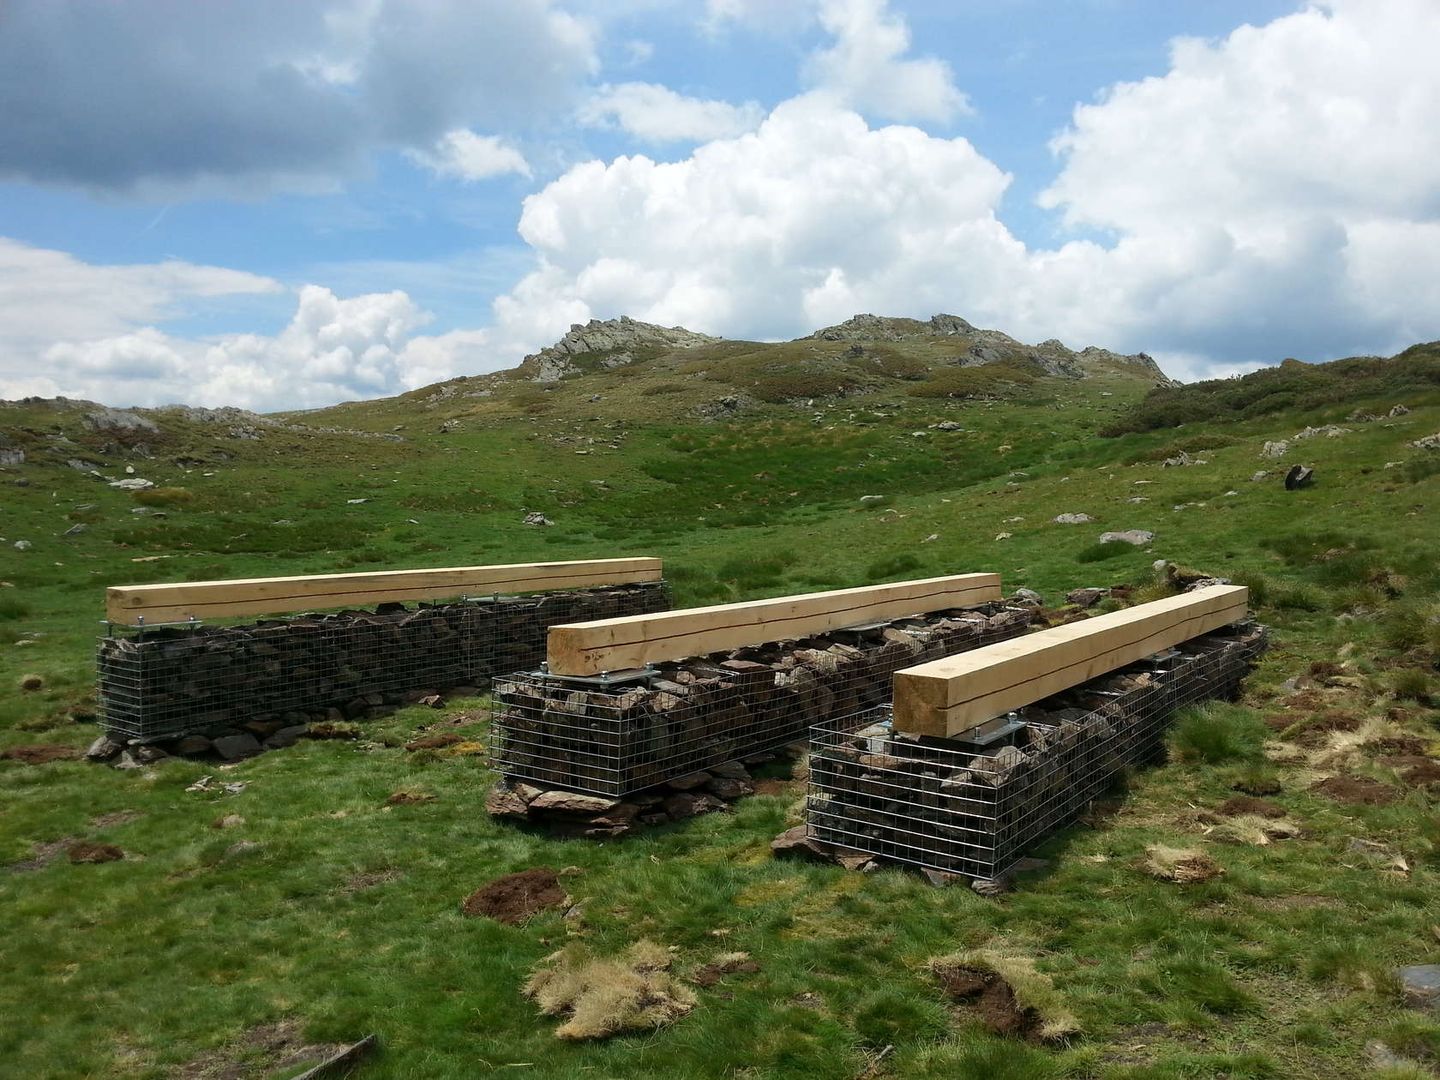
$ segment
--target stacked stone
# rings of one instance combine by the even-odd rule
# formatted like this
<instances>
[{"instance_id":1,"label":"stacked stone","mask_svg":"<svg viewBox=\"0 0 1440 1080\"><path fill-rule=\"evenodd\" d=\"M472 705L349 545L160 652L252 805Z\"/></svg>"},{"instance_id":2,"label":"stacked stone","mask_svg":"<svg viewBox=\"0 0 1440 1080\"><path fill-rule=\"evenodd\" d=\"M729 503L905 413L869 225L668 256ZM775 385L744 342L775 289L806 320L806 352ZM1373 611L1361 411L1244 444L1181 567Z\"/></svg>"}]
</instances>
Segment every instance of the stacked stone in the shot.
<instances>
[{"instance_id":1,"label":"stacked stone","mask_svg":"<svg viewBox=\"0 0 1440 1080\"><path fill-rule=\"evenodd\" d=\"M402 604L382 604L374 611L353 611L194 629L165 627L102 638L97 653L99 693L107 733L113 738L151 742L186 734L234 728L248 722L354 720L402 704L419 689L433 694L458 687L484 686L496 672L541 664L550 624L640 614L669 609L668 593L663 585L643 584L534 596L508 597L408 608Z\"/></svg>"},{"instance_id":2,"label":"stacked stone","mask_svg":"<svg viewBox=\"0 0 1440 1080\"><path fill-rule=\"evenodd\" d=\"M977 878L992 878L1018 859L1027 845L1066 823L1103 790L1121 769L1154 760L1162 750L1165 722L1176 707L1201 699L1233 695L1251 660L1264 647L1264 628L1250 627L1237 632L1208 635L1180 647L1181 658L1169 666L1135 666L1021 710L1017 729L984 749L963 741L894 733L880 709L863 720L831 726L816 737L810 761L811 786L807 806L808 836L826 849L855 851Z\"/></svg>"},{"instance_id":3,"label":"stacked stone","mask_svg":"<svg viewBox=\"0 0 1440 1080\"><path fill-rule=\"evenodd\" d=\"M492 754L496 769L507 777L543 788L583 791L615 798L772 747L805 738L813 725L852 715L888 700L895 670L1023 633L1033 616L1032 609L995 604L776 643L657 666L658 675L641 684L596 688L557 678L509 677L495 680Z\"/></svg>"},{"instance_id":4,"label":"stacked stone","mask_svg":"<svg viewBox=\"0 0 1440 1080\"><path fill-rule=\"evenodd\" d=\"M541 826L559 835L600 838L621 836L637 827L655 825L728 809L729 804L756 791L748 768L743 761L728 761L622 798L592 795L502 779L486 796L486 809L492 816ZM773 759L773 755L754 755L748 760L755 765Z\"/></svg>"}]
</instances>

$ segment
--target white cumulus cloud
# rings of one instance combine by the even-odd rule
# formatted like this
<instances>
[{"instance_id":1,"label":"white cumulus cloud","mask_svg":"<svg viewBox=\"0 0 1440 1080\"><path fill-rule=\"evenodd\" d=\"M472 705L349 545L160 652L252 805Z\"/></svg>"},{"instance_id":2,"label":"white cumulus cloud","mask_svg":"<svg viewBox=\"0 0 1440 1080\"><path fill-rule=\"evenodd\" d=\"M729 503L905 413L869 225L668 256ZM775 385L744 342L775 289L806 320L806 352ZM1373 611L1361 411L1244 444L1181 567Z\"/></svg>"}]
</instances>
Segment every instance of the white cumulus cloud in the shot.
<instances>
[{"instance_id":1,"label":"white cumulus cloud","mask_svg":"<svg viewBox=\"0 0 1440 1080\"><path fill-rule=\"evenodd\" d=\"M461 128L446 133L428 150L409 150L406 155L441 176L456 178L466 181L475 181L509 173L530 177L532 171L522 153L496 136L482 136L468 129Z\"/></svg>"},{"instance_id":2,"label":"white cumulus cloud","mask_svg":"<svg viewBox=\"0 0 1440 1080\"><path fill-rule=\"evenodd\" d=\"M754 129L764 117L764 110L754 101L737 106L723 101L698 99L680 94L663 85L641 82L602 86L580 110L579 118L583 124L596 127L615 126L648 143L660 143L684 141L703 142L735 135Z\"/></svg>"},{"instance_id":3,"label":"white cumulus cloud","mask_svg":"<svg viewBox=\"0 0 1440 1080\"><path fill-rule=\"evenodd\" d=\"M907 21L890 11L885 0L819 0L820 25L835 39L831 46L819 50L808 60L807 73L815 85L830 90L851 106L884 119L946 121L972 110L965 95L956 87L948 63L933 57L907 58L911 43Z\"/></svg>"}]
</instances>

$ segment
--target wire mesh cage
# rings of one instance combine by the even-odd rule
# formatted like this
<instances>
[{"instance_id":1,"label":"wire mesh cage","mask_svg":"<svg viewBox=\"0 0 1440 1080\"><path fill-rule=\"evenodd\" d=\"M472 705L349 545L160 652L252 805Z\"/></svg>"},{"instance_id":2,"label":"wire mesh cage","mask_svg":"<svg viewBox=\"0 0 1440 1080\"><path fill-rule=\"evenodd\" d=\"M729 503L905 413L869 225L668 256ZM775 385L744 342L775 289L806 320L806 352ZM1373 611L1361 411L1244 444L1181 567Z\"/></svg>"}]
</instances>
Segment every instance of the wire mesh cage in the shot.
<instances>
[{"instance_id":1,"label":"wire mesh cage","mask_svg":"<svg viewBox=\"0 0 1440 1080\"><path fill-rule=\"evenodd\" d=\"M804 739L810 727L831 717L850 715L889 699L892 674L901 668L1018 635L1030 624L1030 609L994 604L840 630L798 641L778 642L647 669L617 677L565 678L537 670L496 679L492 699L491 753L493 766L510 780L616 798L719 764Z\"/></svg>"},{"instance_id":2,"label":"wire mesh cage","mask_svg":"<svg viewBox=\"0 0 1440 1080\"><path fill-rule=\"evenodd\" d=\"M1232 696L1266 641L1263 627L1246 623L1202 637L1020 711L996 719L955 740L895 733L889 705L817 724L812 731L806 832L812 839L909 864L984 879L999 878L1040 838L1070 822L1127 767L1154 761L1163 754L1165 727L1176 709L1202 700Z\"/></svg>"},{"instance_id":3,"label":"wire mesh cage","mask_svg":"<svg viewBox=\"0 0 1440 1080\"><path fill-rule=\"evenodd\" d=\"M299 723L337 710L346 718L356 718L374 708L400 704L419 691L437 692L463 686L485 688L497 673L543 661L548 628L554 624L668 610L671 598L664 582L529 595L476 598L445 604L382 604L375 610L306 615L227 626L194 624L121 631L114 627L96 648L98 693L105 730L118 739L147 742L228 728L249 720L288 719Z\"/></svg>"}]
</instances>

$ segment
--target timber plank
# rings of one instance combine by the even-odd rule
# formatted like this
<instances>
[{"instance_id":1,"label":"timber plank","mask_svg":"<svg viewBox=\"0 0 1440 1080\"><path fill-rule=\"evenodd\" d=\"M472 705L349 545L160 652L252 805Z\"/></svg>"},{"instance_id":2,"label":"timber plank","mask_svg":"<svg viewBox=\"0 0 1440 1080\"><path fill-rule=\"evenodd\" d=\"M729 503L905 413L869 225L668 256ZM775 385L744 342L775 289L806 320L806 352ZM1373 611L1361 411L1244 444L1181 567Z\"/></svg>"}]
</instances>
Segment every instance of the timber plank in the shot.
<instances>
[{"instance_id":1,"label":"timber plank","mask_svg":"<svg viewBox=\"0 0 1440 1080\"><path fill-rule=\"evenodd\" d=\"M205 618L284 613L302 610L373 605L380 602L455 598L462 595L506 594L662 581L662 563L658 558L631 558L478 566L110 587L106 597L107 618L113 623L127 625L166 623Z\"/></svg>"},{"instance_id":2,"label":"timber plank","mask_svg":"<svg viewBox=\"0 0 1440 1080\"><path fill-rule=\"evenodd\" d=\"M999 574L965 574L587 622L552 626L548 633L548 665L552 674L588 676L772 641L790 639L864 623L996 601L1001 599Z\"/></svg>"},{"instance_id":3,"label":"timber plank","mask_svg":"<svg viewBox=\"0 0 1440 1080\"><path fill-rule=\"evenodd\" d=\"M894 684L894 725L897 732L948 737L1192 638L1242 619L1248 612L1248 591L1245 587L1219 585L1031 634L896 672Z\"/></svg>"}]
</instances>

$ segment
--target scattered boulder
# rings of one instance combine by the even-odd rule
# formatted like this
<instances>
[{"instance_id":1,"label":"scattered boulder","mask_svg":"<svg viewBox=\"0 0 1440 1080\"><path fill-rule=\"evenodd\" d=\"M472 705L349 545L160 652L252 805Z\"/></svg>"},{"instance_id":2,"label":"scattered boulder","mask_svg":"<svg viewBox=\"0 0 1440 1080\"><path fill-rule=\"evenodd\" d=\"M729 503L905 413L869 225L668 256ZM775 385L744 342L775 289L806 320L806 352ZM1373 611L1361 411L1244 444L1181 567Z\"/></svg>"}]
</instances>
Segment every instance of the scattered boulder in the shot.
<instances>
[{"instance_id":1,"label":"scattered boulder","mask_svg":"<svg viewBox=\"0 0 1440 1080\"><path fill-rule=\"evenodd\" d=\"M1092 522L1093 518L1089 515L1085 513L1062 513L1052 519L1054 523L1061 524L1087 524Z\"/></svg>"},{"instance_id":2,"label":"scattered boulder","mask_svg":"<svg viewBox=\"0 0 1440 1080\"><path fill-rule=\"evenodd\" d=\"M1409 444L1414 448L1424 450L1440 450L1440 432L1423 437Z\"/></svg>"},{"instance_id":3,"label":"scattered boulder","mask_svg":"<svg viewBox=\"0 0 1440 1080\"><path fill-rule=\"evenodd\" d=\"M526 514L522 522L525 525L529 526L544 527L553 526L554 522L546 517L543 513L537 512L531 512Z\"/></svg>"},{"instance_id":4,"label":"scattered boulder","mask_svg":"<svg viewBox=\"0 0 1440 1080\"><path fill-rule=\"evenodd\" d=\"M1044 601L1042 595L1035 591L1027 588L1019 588L1014 593L1012 599L1016 602L1036 606L1043 606Z\"/></svg>"},{"instance_id":5,"label":"scattered boulder","mask_svg":"<svg viewBox=\"0 0 1440 1080\"><path fill-rule=\"evenodd\" d=\"M15 550L23 552L32 549L33 545L30 541L21 539L14 542L13 546Z\"/></svg>"},{"instance_id":6,"label":"scattered boulder","mask_svg":"<svg viewBox=\"0 0 1440 1080\"><path fill-rule=\"evenodd\" d=\"M1295 465L1287 472L1284 483L1287 491L1297 490L1310 483L1313 477L1313 469L1300 465Z\"/></svg>"},{"instance_id":7,"label":"scattered boulder","mask_svg":"<svg viewBox=\"0 0 1440 1080\"><path fill-rule=\"evenodd\" d=\"M1099 539L1099 543L1124 543L1139 547L1148 545L1154 541L1155 533L1146 530L1130 529L1132 530L1110 531L1102 533Z\"/></svg>"},{"instance_id":8,"label":"scattered boulder","mask_svg":"<svg viewBox=\"0 0 1440 1080\"><path fill-rule=\"evenodd\" d=\"M160 429L155 422L132 411L105 408L89 413L82 417L82 424L91 431L100 432L137 432L158 433Z\"/></svg>"},{"instance_id":9,"label":"scattered boulder","mask_svg":"<svg viewBox=\"0 0 1440 1080\"><path fill-rule=\"evenodd\" d=\"M1266 441L1261 452L1261 457L1275 459L1282 458L1289 450L1290 445L1288 441L1284 440L1279 440L1275 441Z\"/></svg>"},{"instance_id":10,"label":"scattered boulder","mask_svg":"<svg viewBox=\"0 0 1440 1080\"><path fill-rule=\"evenodd\" d=\"M127 491L136 491L145 490L155 487L154 483L147 479L136 477L128 477L124 479L108 482L111 488Z\"/></svg>"},{"instance_id":11,"label":"scattered boulder","mask_svg":"<svg viewBox=\"0 0 1440 1080\"><path fill-rule=\"evenodd\" d=\"M1105 588L1092 588L1075 589L1066 594L1066 603L1085 608L1092 607L1109 594L1109 590Z\"/></svg>"},{"instance_id":12,"label":"scattered boulder","mask_svg":"<svg viewBox=\"0 0 1440 1080\"><path fill-rule=\"evenodd\" d=\"M1417 1007L1426 1007L1437 1003L1440 998L1440 964L1426 964L1401 967L1395 973L1408 1004Z\"/></svg>"},{"instance_id":13,"label":"scattered boulder","mask_svg":"<svg viewBox=\"0 0 1440 1080\"><path fill-rule=\"evenodd\" d=\"M1350 432L1350 429L1331 424L1318 427L1309 426L1292 436L1291 442L1300 441L1321 436L1329 438L1339 437Z\"/></svg>"},{"instance_id":14,"label":"scattered boulder","mask_svg":"<svg viewBox=\"0 0 1440 1080\"><path fill-rule=\"evenodd\" d=\"M286 748L292 746L301 738L308 735L310 726L308 723L285 726L278 729L265 739L263 745L265 749L273 749Z\"/></svg>"},{"instance_id":15,"label":"scattered boulder","mask_svg":"<svg viewBox=\"0 0 1440 1080\"><path fill-rule=\"evenodd\" d=\"M123 746L106 735L101 735L94 740L84 755L88 760L96 762L106 762L112 760L123 750Z\"/></svg>"},{"instance_id":16,"label":"scattered boulder","mask_svg":"<svg viewBox=\"0 0 1440 1080\"><path fill-rule=\"evenodd\" d=\"M1388 418L1397 418L1408 414L1411 410L1403 404L1397 404L1391 408L1387 414Z\"/></svg>"}]
</instances>

